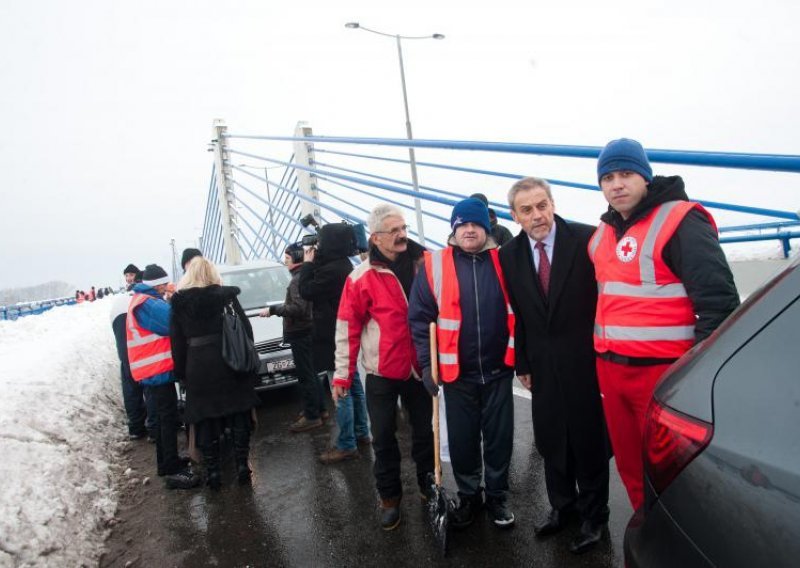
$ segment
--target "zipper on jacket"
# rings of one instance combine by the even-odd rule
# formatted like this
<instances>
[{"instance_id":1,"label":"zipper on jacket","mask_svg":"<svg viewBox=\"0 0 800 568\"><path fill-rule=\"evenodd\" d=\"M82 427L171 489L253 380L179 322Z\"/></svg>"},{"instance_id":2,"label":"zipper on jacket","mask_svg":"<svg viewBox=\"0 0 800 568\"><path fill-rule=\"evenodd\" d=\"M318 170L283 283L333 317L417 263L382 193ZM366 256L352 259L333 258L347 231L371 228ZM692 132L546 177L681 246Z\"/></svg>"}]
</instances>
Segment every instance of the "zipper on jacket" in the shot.
<instances>
[{"instance_id":1,"label":"zipper on jacket","mask_svg":"<svg viewBox=\"0 0 800 568\"><path fill-rule=\"evenodd\" d=\"M478 347L478 357L479 369L481 377L481 384L485 384L485 380L482 365L482 356L481 333L479 299L477 278L476 271L477 256L472 255L473 278L475 294L476 304L477 327Z\"/></svg>"}]
</instances>

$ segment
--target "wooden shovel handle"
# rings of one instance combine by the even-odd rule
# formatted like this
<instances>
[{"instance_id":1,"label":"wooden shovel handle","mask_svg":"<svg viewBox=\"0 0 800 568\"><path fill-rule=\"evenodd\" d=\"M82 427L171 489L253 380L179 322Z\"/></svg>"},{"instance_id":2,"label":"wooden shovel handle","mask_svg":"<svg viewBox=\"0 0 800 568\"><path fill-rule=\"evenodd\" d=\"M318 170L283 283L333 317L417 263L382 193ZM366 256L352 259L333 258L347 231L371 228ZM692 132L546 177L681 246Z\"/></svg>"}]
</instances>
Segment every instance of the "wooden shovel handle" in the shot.
<instances>
[{"instance_id":1,"label":"wooden shovel handle","mask_svg":"<svg viewBox=\"0 0 800 568\"><path fill-rule=\"evenodd\" d=\"M439 401L438 396L432 398L433 424L432 424L434 444L434 470L435 484L441 487L441 468L440 445L439 420ZM438 349L436 329L437 329L436 323L431 322L429 330L430 332L430 354L431 372L434 383L439 385Z\"/></svg>"}]
</instances>

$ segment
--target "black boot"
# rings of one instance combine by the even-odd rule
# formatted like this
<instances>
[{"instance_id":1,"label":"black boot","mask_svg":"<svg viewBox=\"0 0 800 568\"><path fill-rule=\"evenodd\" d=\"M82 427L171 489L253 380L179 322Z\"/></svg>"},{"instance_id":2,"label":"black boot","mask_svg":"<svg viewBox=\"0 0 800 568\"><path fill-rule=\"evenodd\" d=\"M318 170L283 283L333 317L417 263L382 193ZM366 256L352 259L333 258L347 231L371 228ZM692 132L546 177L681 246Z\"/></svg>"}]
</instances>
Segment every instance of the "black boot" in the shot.
<instances>
[{"instance_id":1,"label":"black boot","mask_svg":"<svg viewBox=\"0 0 800 568\"><path fill-rule=\"evenodd\" d=\"M206 474L206 485L211 489L216 491L220 489L221 485L220 459L219 455L220 449L218 439L207 445L202 447L203 462Z\"/></svg>"},{"instance_id":2,"label":"black boot","mask_svg":"<svg viewBox=\"0 0 800 568\"><path fill-rule=\"evenodd\" d=\"M249 447L250 437L249 414L237 415L233 422L232 432L234 456L237 468L237 480L240 485L248 485L251 481L251 471L249 467Z\"/></svg>"}]
</instances>

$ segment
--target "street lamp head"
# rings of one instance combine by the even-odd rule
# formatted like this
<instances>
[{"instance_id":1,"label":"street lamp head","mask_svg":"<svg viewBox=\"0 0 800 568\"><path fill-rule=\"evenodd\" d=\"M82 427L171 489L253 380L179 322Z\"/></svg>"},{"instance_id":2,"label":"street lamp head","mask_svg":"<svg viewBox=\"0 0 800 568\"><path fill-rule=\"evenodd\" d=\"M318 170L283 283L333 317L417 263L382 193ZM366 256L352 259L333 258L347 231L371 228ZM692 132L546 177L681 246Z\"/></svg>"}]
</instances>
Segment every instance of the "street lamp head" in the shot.
<instances>
[{"instance_id":1,"label":"street lamp head","mask_svg":"<svg viewBox=\"0 0 800 568\"><path fill-rule=\"evenodd\" d=\"M437 34L433 34L432 37L433 39L440 40L445 39L445 36L442 34L435 33Z\"/></svg>"},{"instance_id":2,"label":"street lamp head","mask_svg":"<svg viewBox=\"0 0 800 568\"><path fill-rule=\"evenodd\" d=\"M356 29L360 27L360 24L357 22L350 22L345 24L345 27L351 29Z\"/></svg>"}]
</instances>

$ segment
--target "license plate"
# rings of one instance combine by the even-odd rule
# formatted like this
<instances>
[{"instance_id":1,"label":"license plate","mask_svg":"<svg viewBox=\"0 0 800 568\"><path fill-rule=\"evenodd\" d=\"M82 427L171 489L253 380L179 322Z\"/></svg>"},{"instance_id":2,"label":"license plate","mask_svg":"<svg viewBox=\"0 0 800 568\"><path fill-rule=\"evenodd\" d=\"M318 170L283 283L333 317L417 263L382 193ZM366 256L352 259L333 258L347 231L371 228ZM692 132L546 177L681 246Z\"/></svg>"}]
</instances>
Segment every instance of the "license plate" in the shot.
<instances>
[{"instance_id":1,"label":"license plate","mask_svg":"<svg viewBox=\"0 0 800 568\"><path fill-rule=\"evenodd\" d=\"M286 359L280 360L267 362L267 368L268 372L273 372L286 370L295 368L295 365L293 359Z\"/></svg>"}]
</instances>

